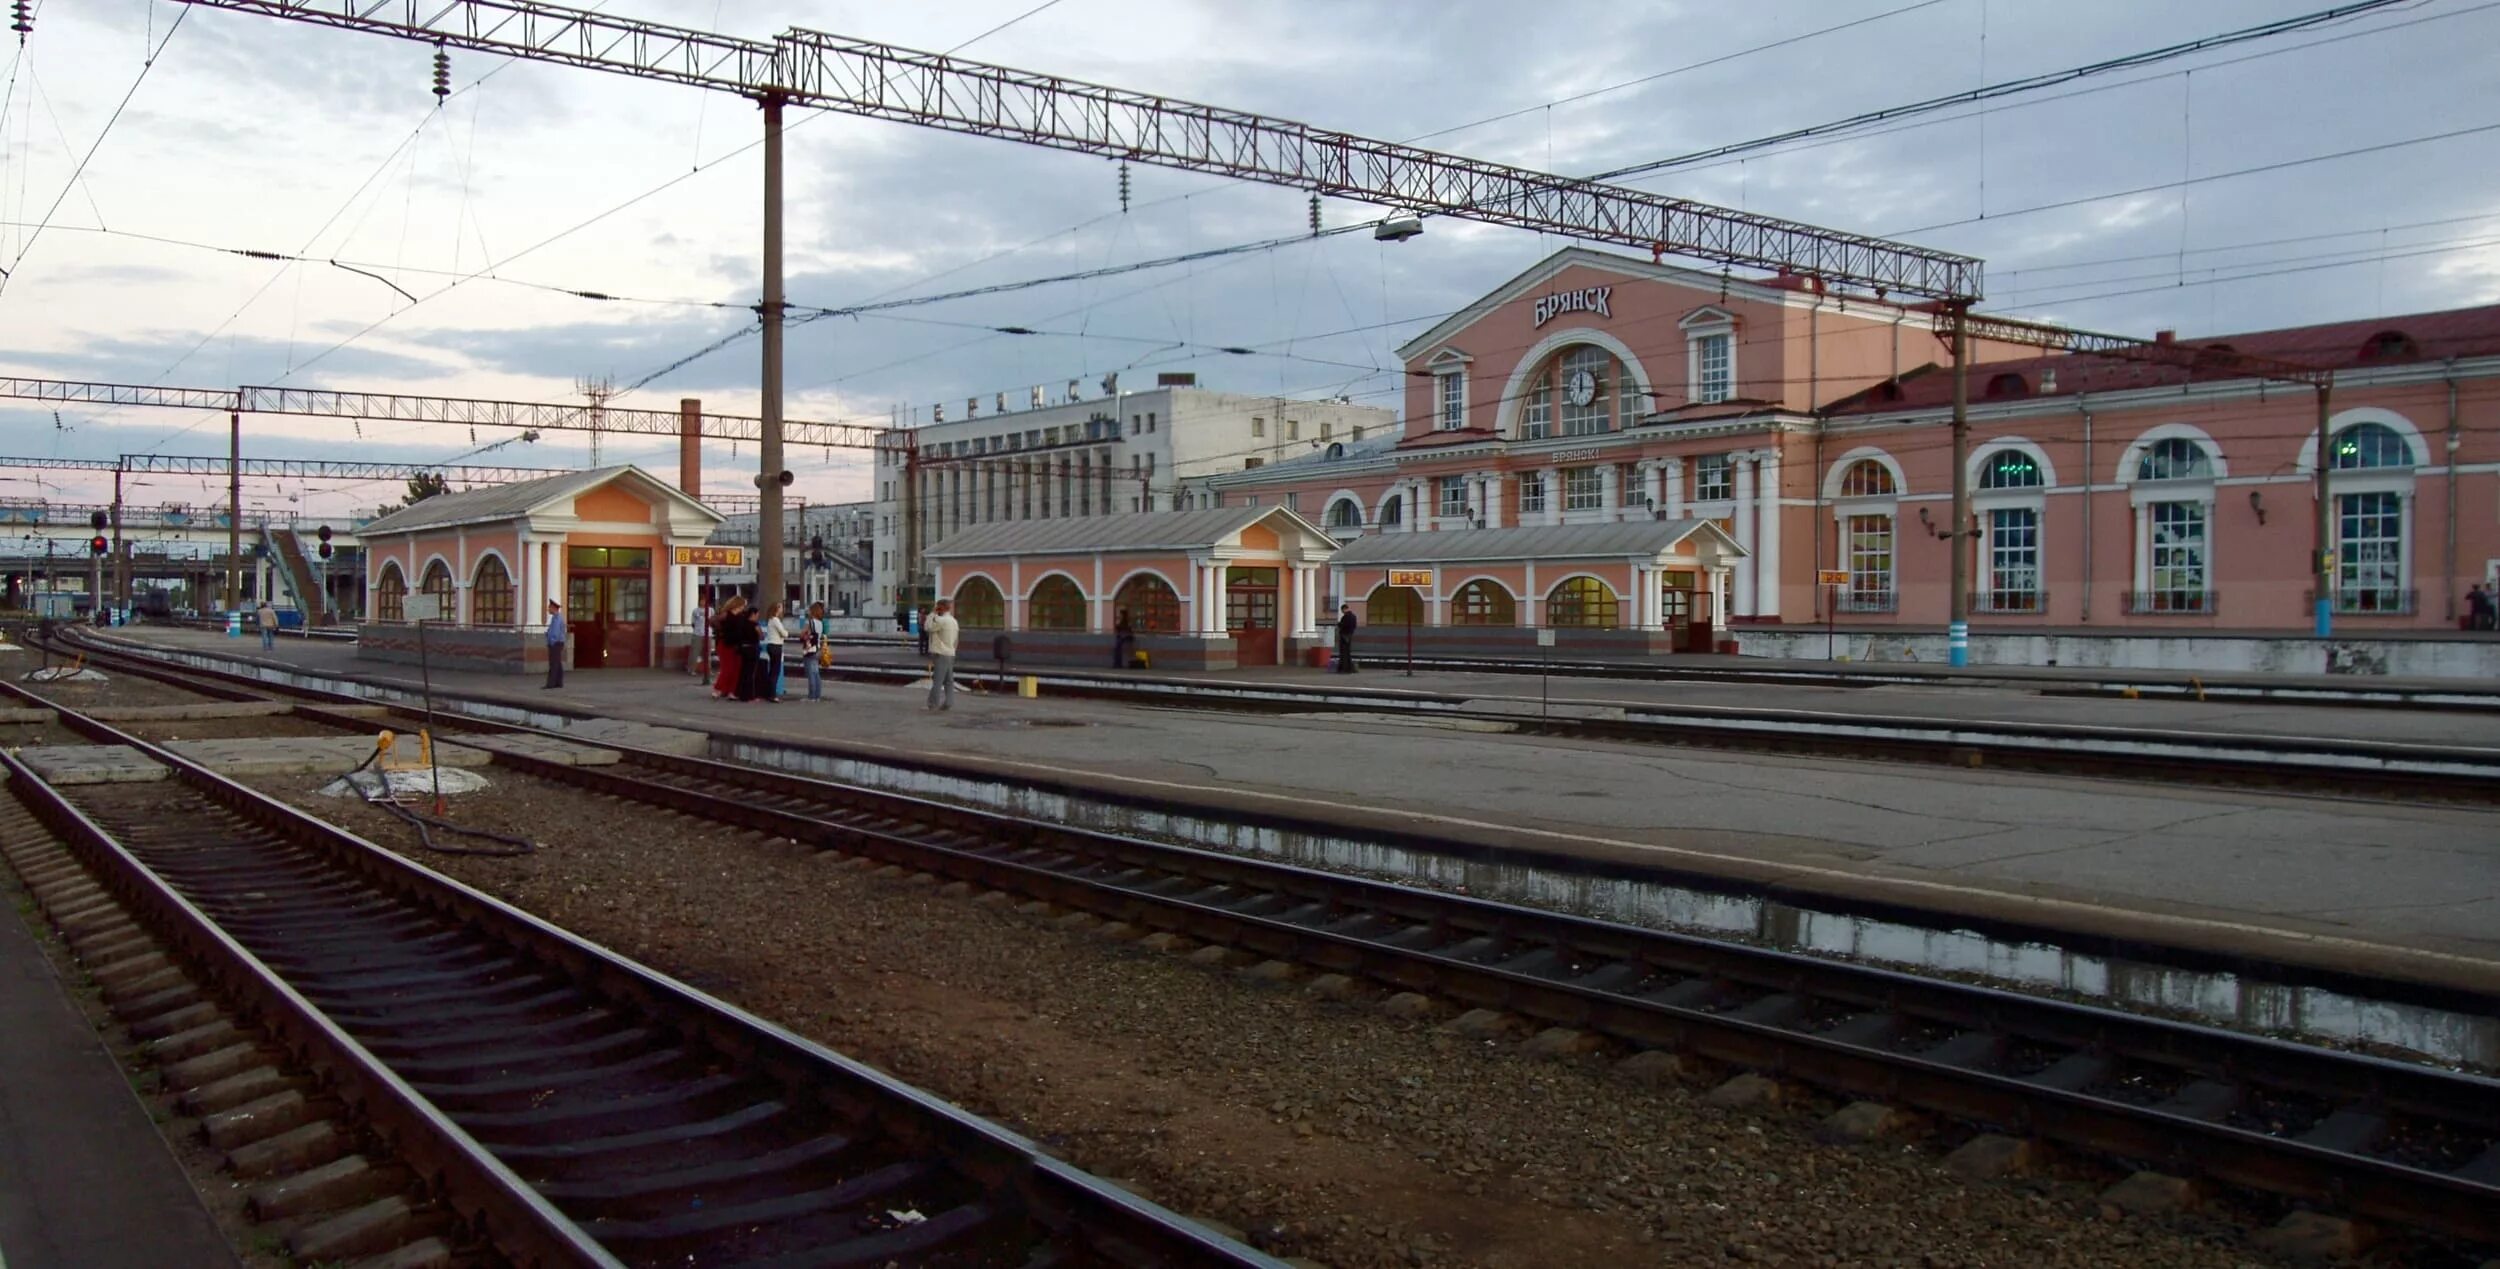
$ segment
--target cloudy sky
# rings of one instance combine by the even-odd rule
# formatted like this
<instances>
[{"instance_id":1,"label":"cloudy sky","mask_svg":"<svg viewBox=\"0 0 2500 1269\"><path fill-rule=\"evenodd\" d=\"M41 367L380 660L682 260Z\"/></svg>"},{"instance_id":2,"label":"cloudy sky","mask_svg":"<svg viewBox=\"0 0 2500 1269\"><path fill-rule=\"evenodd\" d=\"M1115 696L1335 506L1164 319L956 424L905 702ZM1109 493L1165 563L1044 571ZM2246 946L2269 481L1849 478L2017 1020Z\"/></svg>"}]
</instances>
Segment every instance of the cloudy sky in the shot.
<instances>
[{"instance_id":1,"label":"cloudy sky","mask_svg":"<svg viewBox=\"0 0 2500 1269\"><path fill-rule=\"evenodd\" d=\"M745 336L760 261L760 116L739 98L594 72L453 53L453 97L436 106L428 47L163 0L37 0L33 35L7 62L0 148L0 374L197 386L272 384L569 401L584 376L641 384L622 404L754 411L758 343ZM2500 302L2500 0L2414 0L2326 26L1725 161L1678 165L1628 182L1643 188L1986 257L1990 309L2118 331L2209 333ZM604 11L761 39L792 25L932 49L1577 175L1648 162L2309 13L2327 1L1814 0L1758 5L1572 0L1295 0L1266 6L1168 0L964 0L925 4L610 0ZM789 414L879 422L904 409L1099 376L1194 369L1208 387L1398 403L1395 345L1563 243L1520 231L1438 221L1402 245L1347 233L1177 266L808 323L789 336ZM869 120L794 114L787 144L789 299L827 308L1040 278L1306 233L1305 195L1139 166L1125 214L1111 162ZM224 415L83 407L54 412L0 399L0 455L224 454ZM506 436L260 416L246 419L247 456L450 461ZM327 516L374 504L395 488L287 483L247 491L257 502ZM860 455L794 450L800 495L829 502L866 494ZM586 460L586 437L562 433L489 451L480 461L563 467ZM92 498L93 482L20 468L0 470L0 497ZM739 488L753 448L707 450L713 491ZM133 501L206 501L210 482L157 477ZM673 472L670 447L626 437L606 452ZM1380 209L1330 200L1325 224L1374 219Z\"/></svg>"}]
</instances>

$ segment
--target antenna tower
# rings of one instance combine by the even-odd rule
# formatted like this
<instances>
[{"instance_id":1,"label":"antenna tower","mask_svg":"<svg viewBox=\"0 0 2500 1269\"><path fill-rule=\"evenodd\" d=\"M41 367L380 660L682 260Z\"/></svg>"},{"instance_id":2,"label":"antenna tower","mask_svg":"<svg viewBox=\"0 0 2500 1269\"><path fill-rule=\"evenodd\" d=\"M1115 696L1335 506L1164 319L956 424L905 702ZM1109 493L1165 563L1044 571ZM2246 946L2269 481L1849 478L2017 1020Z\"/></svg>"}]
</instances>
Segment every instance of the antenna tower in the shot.
<instances>
[{"instance_id":1,"label":"antenna tower","mask_svg":"<svg viewBox=\"0 0 2500 1269\"><path fill-rule=\"evenodd\" d=\"M577 391L588 400L589 437L589 466L594 469L603 466L603 440L605 428L605 407L616 391L612 377L604 376L598 378L584 377L577 379Z\"/></svg>"}]
</instances>

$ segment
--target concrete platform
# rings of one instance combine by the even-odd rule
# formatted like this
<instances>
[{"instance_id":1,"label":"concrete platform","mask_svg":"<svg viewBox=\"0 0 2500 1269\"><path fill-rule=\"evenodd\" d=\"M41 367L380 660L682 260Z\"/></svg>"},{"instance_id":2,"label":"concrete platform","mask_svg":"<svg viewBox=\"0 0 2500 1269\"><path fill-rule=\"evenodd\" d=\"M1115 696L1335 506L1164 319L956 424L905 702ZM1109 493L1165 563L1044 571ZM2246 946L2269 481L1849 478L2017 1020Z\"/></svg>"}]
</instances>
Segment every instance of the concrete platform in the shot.
<instances>
[{"instance_id":1,"label":"concrete platform","mask_svg":"<svg viewBox=\"0 0 2500 1269\"><path fill-rule=\"evenodd\" d=\"M343 774L361 764L374 750L374 738L369 736L344 735L336 736L190 740L169 742L165 748L226 775L251 776L286 774ZM435 762L443 767L472 768L488 765L492 755L478 748L437 742L434 747ZM403 764L415 761L419 754L411 738L397 747L397 760Z\"/></svg>"},{"instance_id":2,"label":"concrete platform","mask_svg":"<svg viewBox=\"0 0 2500 1269\"><path fill-rule=\"evenodd\" d=\"M512 754L566 765L583 766L615 765L621 761L621 754L614 750L529 735L472 735L463 737L462 746L485 750L492 754Z\"/></svg>"},{"instance_id":3,"label":"concrete platform","mask_svg":"<svg viewBox=\"0 0 2500 1269\"><path fill-rule=\"evenodd\" d=\"M169 769L129 747L120 745L35 746L20 750L17 756L46 783L64 787L93 784L162 781L170 775Z\"/></svg>"},{"instance_id":4,"label":"concrete platform","mask_svg":"<svg viewBox=\"0 0 2500 1269\"><path fill-rule=\"evenodd\" d=\"M0 915L0 1073L0 1219L0 1263L11 1269L213 1269L238 1263L110 1051L79 1012L21 919Z\"/></svg>"},{"instance_id":5,"label":"concrete platform","mask_svg":"<svg viewBox=\"0 0 2500 1269\"><path fill-rule=\"evenodd\" d=\"M1080 700L962 695L951 713L928 715L911 688L833 683L825 704L716 702L688 676L652 671L590 671L549 693L490 674L436 674L436 689L536 710L558 708L747 737L837 743L865 756L947 759L1010 779L1073 781L1143 797L1307 815L1583 859L1723 877L1798 893L1839 895L2370 972L2394 972L2500 991L2500 811L1838 759L1780 757L1396 725L1316 706L1310 714L1236 714ZM2362 735L2435 744L2500 742L2500 723L2473 715L2291 706L2201 706L2192 702L2076 700L2013 690L1795 688L1556 680L1555 699L1591 707L1647 699L1714 699L1734 704L2237 731L2249 735ZM212 635L145 629L123 633L202 653L411 688L415 677L360 661L343 645L293 642L268 655ZM1346 680L1303 669L1206 676L1210 685L1247 679L1343 689L1535 700L1534 678L1368 673Z\"/></svg>"}]
</instances>

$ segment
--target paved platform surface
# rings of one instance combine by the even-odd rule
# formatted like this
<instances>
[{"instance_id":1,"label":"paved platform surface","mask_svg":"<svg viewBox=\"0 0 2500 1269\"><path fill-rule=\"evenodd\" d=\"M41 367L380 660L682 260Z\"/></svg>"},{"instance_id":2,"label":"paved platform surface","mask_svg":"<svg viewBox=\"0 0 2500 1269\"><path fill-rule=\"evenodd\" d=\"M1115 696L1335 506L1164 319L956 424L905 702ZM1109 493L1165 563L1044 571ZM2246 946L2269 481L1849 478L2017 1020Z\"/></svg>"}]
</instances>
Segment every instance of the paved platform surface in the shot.
<instances>
[{"instance_id":1,"label":"paved platform surface","mask_svg":"<svg viewBox=\"0 0 2500 1269\"><path fill-rule=\"evenodd\" d=\"M1847 893L2271 955L2305 947L2316 961L2369 971L2391 954L2450 966L2453 980L2500 986L2500 813L2489 809L2171 786L2115 780L1562 740L1344 715L1248 715L1066 699L962 695L954 712L925 714L914 688L829 683L826 704L716 702L687 676L650 671L584 671L552 693L517 675L437 673L439 689L721 732L834 740L871 752L979 761L998 771L1113 785L1143 794L1285 811ZM1956 690L1947 699L1995 705L1996 716L2139 720L2172 727L2232 718L2261 734L2351 734L2367 723L2380 735L2427 741L2491 738L2489 721L2396 711L2059 700ZM204 652L413 687L409 668L355 659L349 646L291 642L272 655L215 636L141 630L146 637ZM1870 702L1873 692L1798 688L1817 703ZM1796 698L1781 688L1748 687L1734 694L1750 705ZM1685 685L1604 683L1591 687L1687 693Z\"/></svg>"},{"instance_id":2,"label":"paved platform surface","mask_svg":"<svg viewBox=\"0 0 2500 1269\"><path fill-rule=\"evenodd\" d=\"M111 1053L73 1004L21 917L0 913L0 1265L13 1269L213 1269L238 1263Z\"/></svg>"}]
</instances>

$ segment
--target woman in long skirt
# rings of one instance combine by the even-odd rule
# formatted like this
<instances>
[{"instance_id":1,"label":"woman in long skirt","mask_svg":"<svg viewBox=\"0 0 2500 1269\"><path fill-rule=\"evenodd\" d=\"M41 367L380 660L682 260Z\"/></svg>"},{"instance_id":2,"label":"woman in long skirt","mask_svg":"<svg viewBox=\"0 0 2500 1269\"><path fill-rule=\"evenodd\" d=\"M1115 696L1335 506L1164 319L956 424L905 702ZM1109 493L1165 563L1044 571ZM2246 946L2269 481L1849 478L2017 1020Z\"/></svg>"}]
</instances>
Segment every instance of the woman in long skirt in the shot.
<instances>
[{"instance_id":1,"label":"woman in long skirt","mask_svg":"<svg viewBox=\"0 0 2500 1269\"><path fill-rule=\"evenodd\" d=\"M724 602L715 621L715 647L720 669L712 684L712 694L715 699L726 699L736 693L742 682L742 660L736 635L741 624L747 621L745 614L746 603L743 597L733 596Z\"/></svg>"}]
</instances>

